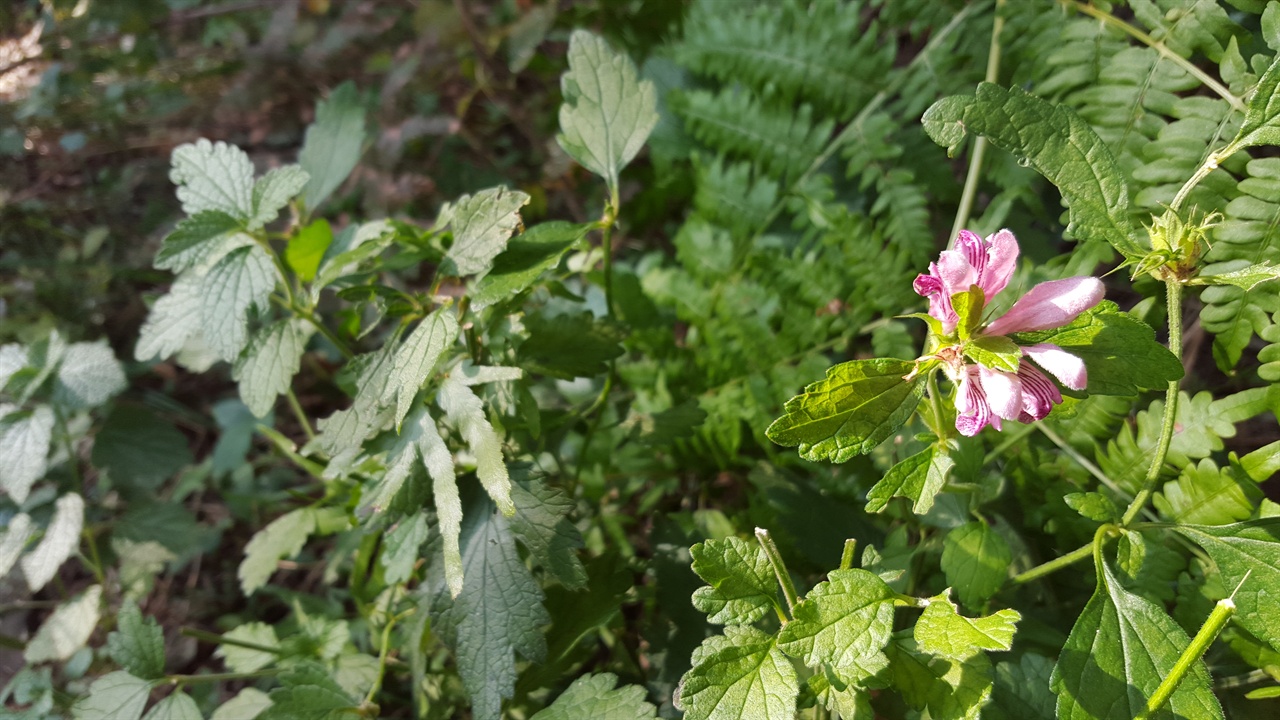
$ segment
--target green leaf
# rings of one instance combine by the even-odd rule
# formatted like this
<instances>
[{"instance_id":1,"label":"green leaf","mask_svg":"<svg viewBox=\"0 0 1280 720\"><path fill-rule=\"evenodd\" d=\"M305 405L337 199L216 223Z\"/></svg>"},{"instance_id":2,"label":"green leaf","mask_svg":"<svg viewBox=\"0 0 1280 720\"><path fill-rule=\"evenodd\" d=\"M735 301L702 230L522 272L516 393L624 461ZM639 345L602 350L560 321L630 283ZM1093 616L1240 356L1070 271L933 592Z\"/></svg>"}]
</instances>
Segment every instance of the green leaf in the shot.
<instances>
[{"instance_id":1,"label":"green leaf","mask_svg":"<svg viewBox=\"0 0 1280 720\"><path fill-rule=\"evenodd\" d=\"M947 581L965 605L972 608L980 606L1000 589L1007 577L1012 554L1006 541L994 530L984 522L974 521L951 530L944 539L941 566Z\"/></svg>"},{"instance_id":2,"label":"green leaf","mask_svg":"<svg viewBox=\"0 0 1280 720\"><path fill-rule=\"evenodd\" d=\"M758 544L733 537L696 544L691 548L692 570L710 586L697 588L692 597L693 606L708 615L707 620L712 623L733 625L754 623L762 618L772 609L778 609L778 582L763 550Z\"/></svg>"},{"instance_id":3,"label":"green leaf","mask_svg":"<svg viewBox=\"0 0 1280 720\"><path fill-rule=\"evenodd\" d=\"M981 323L985 299L983 289L973 284L968 290L953 294L950 300L958 318L956 330L961 340L967 340Z\"/></svg>"},{"instance_id":4,"label":"green leaf","mask_svg":"<svg viewBox=\"0 0 1280 720\"><path fill-rule=\"evenodd\" d=\"M645 700L646 692L642 686L630 685L615 689L617 677L610 673L583 675L574 681L551 705L532 716L532 720L657 720L656 708Z\"/></svg>"},{"instance_id":5,"label":"green leaf","mask_svg":"<svg viewBox=\"0 0 1280 720\"><path fill-rule=\"evenodd\" d=\"M58 607L45 621L27 644L23 656L27 663L35 663L66 660L87 643L99 619L102 596L102 585L93 585L78 597Z\"/></svg>"},{"instance_id":6,"label":"green leaf","mask_svg":"<svg viewBox=\"0 0 1280 720\"><path fill-rule=\"evenodd\" d=\"M9 519L4 533L0 538L0 579L8 574L18 560L35 530L30 517L25 513L19 513Z\"/></svg>"},{"instance_id":7,"label":"green leaf","mask_svg":"<svg viewBox=\"0 0 1280 720\"><path fill-rule=\"evenodd\" d=\"M193 460L186 437L171 423L160 418L148 409L133 405L117 404L104 423L95 440L91 459L95 466L108 472L112 481L126 488L141 491L153 490Z\"/></svg>"},{"instance_id":8,"label":"green leaf","mask_svg":"<svg viewBox=\"0 0 1280 720\"><path fill-rule=\"evenodd\" d=\"M1221 574L1222 584L1227 589L1239 588L1233 597L1239 613L1233 619L1251 633L1280 651L1280 594L1274 590L1280 586L1280 518L1268 518L1221 526L1175 525L1174 529L1202 547L1212 560Z\"/></svg>"},{"instance_id":9,"label":"green leaf","mask_svg":"<svg viewBox=\"0 0 1280 720\"><path fill-rule=\"evenodd\" d=\"M301 550L309 536L316 531L316 512L311 508L301 508L280 516L254 535L245 548L245 556L237 572L244 595L250 595L264 584L275 571L279 560L297 555Z\"/></svg>"},{"instance_id":10,"label":"green leaf","mask_svg":"<svg viewBox=\"0 0 1280 720\"><path fill-rule=\"evenodd\" d=\"M486 510L468 513L463 552L465 582L460 595L444 608L444 616L435 615L436 624L444 624L454 637L458 671L472 701L472 714L478 720L498 720L503 699L512 697L517 674L514 653L534 662L542 662L547 648L540 628L551 621L542 604L543 594L518 552L506 518L490 510Z\"/></svg>"},{"instance_id":11,"label":"green leaf","mask_svg":"<svg viewBox=\"0 0 1280 720\"><path fill-rule=\"evenodd\" d=\"M58 367L54 389L54 401L64 407L75 410L100 406L125 388L127 383L123 370L107 342L103 340L90 343L74 343L68 346Z\"/></svg>"},{"instance_id":12,"label":"green leaf","mask_svg":"<svg viewBox=\"0 0 1280 720\"><path fill-rule=\"evenodd\" d=\"M144 716L143 720L203 720L203 715L193 699L183 691L175 691L158 703Z\"/></svg>"},{"instance_id":13,"label":"green leaf","mask_svg":"<svg viewBox=\"0 0 1280 720\"><path fill-rule=\"evenodd\" d=\"M387 583L394 584L405 582L412 574L413 568L419 557L419 550L429 535L429 524L425 512L418 512L411 517L403 519L393 528L384 534L384 547L381 557L381 562L385 570L384 577Z\"/></svg>"},{"instance_id":14,"label":"green leaf","mask_svg":"<svg viewBox=\"0 0 1280 720\"><path fill-rule=\"evenodd\" d=\"M942 490L955 463L946 447L932 445L923 451L898 462L889 471L868 493L865 509L869 512L882 512L893 497L902 497L912 500L912 511L920 516L926 513L933 507L935 496Z\"/></svg>"},{"instance_id":15,"label":"green leaf","mask_svg":"<svg viewBox=\"0 0 1280 720\"><path fill-rule=\"evenodd\" d=\"M1098 586L1072 629L1053 672L1051 686L1057 696L1057 720L1130 720L1146 708L1147 701L1170 671L1191 640L1162 607L1124 589L1104 562L1098 570ZM1202 661L1197 659L1158 717L1222 719L1224 714L1210 688L1210 678Z\"/></svg>"},{"instance_id":16,"label":"green leaf","mask_svg":"<svg viewBox=\"0 0 1280 720\"><path fill-rule=\"evenodd\" d=\"M548 317L544 315L531 315L525 318L525 327L529 334L519 349L520 363L532 371L566 379L597 376L607 372L608 362L624 354L621 334L604 322L597 321L590 312L578 314L565 314Z\"/></svg>"},{"instance_id":17,"label":"green leaf","mask_svg":"<svg viewBox=\"0 0 1280 720\"><path fill-rule=\"evenodd\" d=\"M18 504L25 502L33 484L45 475L54 422L54 414L48 406L41 405L29 412L15 412L16 408L12 405L0 404L0 486Z\"/></svg>"},{"instance_id":18,"label":"green leaf","mask_svg":"<svg viewBox=\"0 0 1280 720\"><path fill-rule=\"evenodd\" d=\"M464 195L451 205L442 209L439 224L447 220L453 234L453 243L447 252L441 272L454 276L480 274L490 270L495 258L507 248L508 239L521 223L519 209L529 202L530 196L523 192L499 186L480 191L474 195Z\"/></svg>"},{"instance_id":19,"label":"green leaf","mask_svg":"<svg viewBox=\"0 0 1280 720\"><path fill-rule=\"evenodd\" d=\"M164 676L165 656L162 630L153 618L144 618L135 603L129 602L122 607L116 618L116 630L108 635L107 646L113 661L135 676L144 679L158 679Z\"/></svg>"},{"instance_id":20,"label":"green leaf","mask_svg":"<svg viewBox=\"0 0 1280 720\"><path fill-rule=\"evenodd\" d=\"M725 635L710 637L695 650L692 660L694 666L681 679L675 700L676 707L684 711L686 720L794 720L799 687L794 667L777 646L775 638L749 626L730 626L725 628Z\"/></svg>"},{"instance_id":21,"label":"green leaf","mask_svg":"<svg viewBox=\"0 0 1280 720\"><path fill-rule=\"evenodd\" d=\"M858 670L884 648L892 631L894 591L877 575L863 569L831 570L827 580L814 587L794 609L792 621L783 627L778 637L778 645L787 655L801 659L806 664L812 666L829 663L837 669Z\"/></svg>"},{"instance_id":22,"label":"green leaf","mask_svg":"<svg viewBox=\"0 0 1280 720\"><path fill-rule=\"evenodd\" d=\"M1011 339L1005 336L980 336L967 343L964 347L964 356L983 366L993 369L1013 373L1017 372L1022 356L1022 351Z\"/></svg>"},{"instance_id":23,"label":"green leaf","mask_svg":"<svg viewBox=\"0 0 1280 720\"><path fill-rule=\"evenodd\" d=\"M587 574L577 552L583 543L579 531L568 518L576 503L564 492L550 486L540 479L529 479L515 482L511 487L512 499L516 511L510 520L512 530L517 538L529 551L536 563L556 577L563 586L572 589L581 589L587 584Z\"/></svg>"},{"instance_id":24,"label":"green leaf","mask_svg":"<svg viewBox=\"0 0 1280 720\"><path fill-rule=\"evenodd\" d=\"M315 122L307 129L298 161L309 177L304 192L305 208L315 210L346 179L358 161L365 138L365 115L360 94L354 84L348 81L338 86L327 99L317 105Z\"/></svg>"},{"instance_id":25,"label":"green leaf","mask_svg":"<svg viewBox=\"0 0 1280 720\"><path fill-rule=\"evenodd\" d=\"M1245 116L1233 145L1239 148L1260 145L1280 145L1280 56L1277 56L1260 79L1246 107Z\"/></svg>"},{"instance_id":26,"label":"green leaf","mask_svg":"<svg viewBox=\"0 0 1280 720\"><path fill-rule=\"evenodd\" d=\"M1069 210L1068 233L1085 242L1107 242L1129 259L1141 258L1147 251L1140 239L1143 235L1129 218L1130 202L1125 176L1108 147L1088 124L1068 108L1053 104L1017 88L1006 89L990 83L981 83L975 96L954 96L939 101L924 114L923 125L937 144L954 147L965 132L986 137L993 144L1031 165L1059 189Z\"/></svg>"},{"instance_id":27,"label":"green leaf","mask_svg":"<svg viewBox=\"0 0 1280 720\"><path fill-rule=\"evenodd\" d=\"M1262 494L1253 482L1240 478L1233 468L1219 469L1212 460L1203 459L1197 464L1189 464L1183 469L1178 478L1165 484L1162 492L1153 498L1153 503L1160 512L1180 523L1212 525L1224 525L1249 518Z\"/></svg>"},{"instance_id":28,"label":"green leaf","mask_svg":"<svg viewBox=\"0 0 1280 720\"><path fill-rule=\"evenodd\" d=\"M39 591L56 575L59 568L78 548L84 523L84 501L78 494L68 493L57 500L54 513L39 544L20 560L20 564L31 592Z\"/></svg>"},{"instance_id":29,"label":"green leaf","mask_svg":"<svg viewBox=\"0 0 1280 720\"><path fill-rule=\"evenodd\" d=\"M251 673L274 664L280 655L279 651L273 652L267 649L256 649L228 642L219 646L216 654L223 658L228 669L237 673ZM280 642L272 626L258 621L241 625L224 634L226 639L266 648L280 648Z\"/></svg>"},{"instance_id":30,"label":"green leaf","mask_svg":"<svg viewBox=\"0 0 1280 720\"><path fill-rule=\"evenodd\" d=\"M399 428L415 396L432 373L444 352L453 344L458 332L458 322L451 308L441 306L425 318L408 338L404 340L396 350L381 398L383 402L395 400L395 426Z\"/></svg>"},{"instance_id":31,"label":"green leaf","mask_svg":"<svg viewBox=\"0 0 1280 720\"><path fill-rule=\"evenodd\" d=\"M828 369L826 378L805 388L804 394L794 397L784 405L784 415L773 422L765 433L772 441L785 446L800 446L800 456L813 461L827 460L841 464L856 455L868 453L905 424L915 411L923 391L923 379L920 375L909 381L902 379L914 370L914 364L910 361L883 359L848 361Z\"/></svg>"},{"instance_id":32,"label":"green leaf","mask_svg":"<svg viewBox=\"0 0 1280 720\"><path fill-rule=\"evenodd\" d=\"M311 325L304 320L294 318L279 321L260 330L251 340L247 348L234 365L233 377L239 384L239 393L246 406L258 418L266 417L274 407L277 397L290 390L292 378L300 370L301 358L311 334Z\"/></svg>"},{"instance_id":33,"label":"green leaf","mask_svg":"<svg viewBox=\"0 0 1280 720\"><path fill-rule=\"evenodd\" d=\"M217 263L204 277L200 285L201 301L201 331L204 338L221 359L231 362L235 360L245 346L248 338L248 313L251 307L266 308L269 295L276 285L277 273L270 257L261 247L255 245L233 251Z\"/></svg>"},{"instance_id":34,"label":"green leaf","mask_svg":"<svg viewBox=\"0 0 1280 720\"><path fill-rule=\"evenodd\" d=\"M1050 678L1054 662L1041 655L1026 652L1017 663L1005 661L998 663L995 669L995 690L992 703L984 711L984 718L991 720L1055 720L1056 697L1050 689Z\"/></svg>"},{"instance_id":35,"label":"green leaf","mask_svg":"<svg viewBox=\"0 0 1280 720\"><path fill-rule=\"evenodd\" d=\"M171 158L170 180L177 186L177 195L186 214L192 216L204 211L215 210L245 221L253 214L252 194L254 179L254 169L250 158L239 148L222 142L212 143L205 138L192 143L182 145L174 149Z\"/></svg>"},{"instance_id":36,"label":"green leaf","mask_svg":"<svg viewBox=\"0 0 1280 720\"><path fill-rule=\"evenodd\" d=\"M984 617L970 618L959 615L957 607L950 601L948 592L931 599L915 626L913 633L919 649L927 653L954 660L963 661L983 651L1007 651L1011 649L1017 622L1021 620L1021 614L1014 610L1005 609Z\"/></svg>"},{"instance_id":37,"label":"green leaf","mask_svg":"<svg viewBox=\"0 0 1280 720\"><path fill-rule=\"evenodd\" d=\"M258 230L276 219L280 210L302 191L309 181L309 174L298 165L288 165L271 170L255 182L252 192L252 213L247 220L247 230Z\"/></svg>"},{"instance_id":38,"label":"green leaf","mask_svg":"<svg viewBox=\"0 0 1280 720\"><path fill-rule=\"evenodd\" d=\"M481 309L527 289L546 271L556 267L565 253L580 241L583 236L591 229L590 225L553 221L539 224L511 239L505 250L494 259L492 269L477 283L471 296L473 307Z\"/></svg>"},{"instance_id":39,"label":"green leaf","mask_svg":"<svg viewBox=\"0 0 1280 720\"><path fill-rule=\"evenodd\" d=\"M1266 263L1247 266L1237 270L1212 274L1203 274L1192 279L1188 284L1195 285L1229 285L1241 288L1246 291L1250 291L1262 283L1280 279L1280 267Z\"/></svg>"},{"instance_id":40,"label":"green leaf","mask_svg":"<svg viewBox=\"0 0 1280 720\"><path fill-rule=\"evenodd\" d=\"M115 671L95 680L89 689L89 695L76 702L72 709L72 716L78 720L139 720L149 698L153 684L123 671Z\"/></svg>"},{"instance_id":41,"label":"green leaf","mask_svg":"<svg viewBox=\"0 0 1280 720\"><path fill-rule=\"evenodd\" d=\"M516 512L511 496L511 483L503 455L501 440L485 415L482 402L456 373L442 381L436 400L468 445L475 459L477 479L504 516L510 517Z\"/></svg>"},{"instance_id":42,"label":"green leaf","mask_svg":"<svg viewBox=\"0 0 1280 720\"><path fill-rule=\"evenodd\" d=\"M1250 479L1260 483L1280 473L1280 441L1276 441L1249 453L1240 459L1240 468Z\"/></svg>"},{"instance_id":43,"label":"green leaf","mask_svg":"<svg viewBox=\"0 0 1280 720\"><path fill-rule=\"evenodd\" d=\"M245 232L241 219L220 210L206 210L180 221L175 229L166 236L154 262L156 268L168 270L178 273L193 269L202 274L233 250L253 244L255 239Z\"/></svg>"},{"instance_id":44,"label":"green leaf","mask_svg":"<svg viewBox=\"0 0 1280 720\"><path fill-rule=\"evenodd\" d=\"M166 358L180 351L190 338L202 329L201 313L203 300L202 289L204 276L194 271L188 271L178 276L167 294L155 301L140 331L134 354L136 360L147 361L157 358Z\"/></svg>"},{"instance_id":45,"label":"green leaf","mask_svg":"<svg viewBox=\"0 0 1280 720\"><path fill-rule=\"evenodd\" d=\"M333 241L332 229L327 220L319 219L300 229L289 241L285 251L285 261L302 282L311 282L315 277L325 253Z\"/></svg>"},{"instance_id":46,"label":"green leaf","mask_svg":"<svg viewBox=\"0 0 1280 720\"><path fill-rule=\"evenodd\" d=\"M911 639L897 639L888 645L889 665L892 685L897 689L907 703L919 710L928 710L931 720L978 720L991 694L993 685L991 664L985 654L978 653L961 662L922 653Z\"/></svg>"},{"instance_id":47,"label":"green leaf","mask_svg":"<svg viewBox=\"0 0 1280 720\"><path fill-rule=\"evenodd\" d=\"M267 694L253 687L246 687L230 700L223 704L214 711L209 720L253 720L272 704Z\"/></svg>"},{"instance_id":48,"label":"green leaf","mask_svg":"<svg viewBox=\"0 0 1280 720\"><path fill-rule=\"evenodd\" d=\"M1079 492L1066 494L1063 499L1066 504L1084 517L1100 523L1117 522L1121 516L1119 510L1110 498L1098 492Z\"/></svg>"},{"instance_id":49,"label":"green leaf","mask_svg":"<svg viewBox=\"0 0 1280 720\"><path fill-rule=\"evenodd\" d=\"M635 157L658 121L656 88L650 80L640 80L634 63L625 55L614 51L604 39L584 30L576 30L571 34L568 55L569 70L560 78L564 100L559 113L561 132L557 137L560 146L583 166L606 181L612 195L616 198L620 171Z\"/></svg>"},{"instance_id":50,"label":"green leaf","mask_svg":"<svg viewBox=\"0 0 1280 720\"><path fill-rule=\"evenodd\" d=\"M1050 342L1084 360L1088 374L1087 393L1092 394L1134 396L1142 389L1161 388L1183 376L1183 366L1168 349L1156 342L1154 330L1140 320L1119 311L1115 303L1104 301L1068 325L1052 330L1012 334L1012 338L1019 346Z\"/></svg>"}]
</instances>

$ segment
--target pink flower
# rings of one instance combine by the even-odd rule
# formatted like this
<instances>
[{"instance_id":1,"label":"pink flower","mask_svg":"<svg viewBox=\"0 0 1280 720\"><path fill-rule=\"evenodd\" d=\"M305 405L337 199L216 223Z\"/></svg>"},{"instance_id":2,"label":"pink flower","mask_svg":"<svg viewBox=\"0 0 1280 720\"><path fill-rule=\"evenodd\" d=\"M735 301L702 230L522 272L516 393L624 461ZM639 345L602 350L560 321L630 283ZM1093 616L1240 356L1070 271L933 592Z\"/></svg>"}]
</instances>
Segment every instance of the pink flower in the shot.
<instances>
[{"instance_id":1,"label":"pink flower","mask_svg":"<svg viewBox=\"0 0 1280 720\"><path fill-rule=\"evenodd\" d=\"M956 386L957 429L965 436L974 436L989 424L1001 430L1001 420L1028 422L1044 418L1063 397L1045 370L1068 388L1079 391L1087 385L1087 372L1083 360L1048 342L1019 347L1020 357L1016 373L971 362L965 355L965 344L979 337L1006 336L1016 333L1051 329L1064 326L1100 302L1105 290L1098 278L1076 277L1037 284L1002 316L975 331L972 339L962 341L954 336L959 319L951 303L952 296L978 287L983 293L983 308L1007 285L1016 265L1019 250L1015 236L1006 229L984 240L969 231L961 231L953 249L942 252L937 263L931 263L929 273L919 275L913 284L917 293L929 299L929 315L940 321L943 345L934 356L943 361L943 368Z\"/></svg>"}]
</instances>

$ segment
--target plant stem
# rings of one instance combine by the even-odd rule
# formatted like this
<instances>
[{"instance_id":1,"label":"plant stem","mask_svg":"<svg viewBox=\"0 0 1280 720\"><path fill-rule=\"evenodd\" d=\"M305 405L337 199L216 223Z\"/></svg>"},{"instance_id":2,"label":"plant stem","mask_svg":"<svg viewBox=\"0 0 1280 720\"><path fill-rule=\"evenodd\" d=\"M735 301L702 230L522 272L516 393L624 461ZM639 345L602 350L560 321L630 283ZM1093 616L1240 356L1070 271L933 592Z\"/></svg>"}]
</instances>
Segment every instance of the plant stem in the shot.
<instances>
[{"instance_id":1,"label":"plant stem","mask_svg":"<svg viewBox=\"0 0 1280 720\"><path fill-rule=\"evenodd\" d=\"M1120 30L1155 50L1162 56L1196 78L1230 104L1232 108L1242 113L1245 112L1245 106L1241 98L1234 95L1231 91L1190 61L1174 52L1164 44L1140 29L1095 6L1076 0L1058 0L1062 5L1076 10Z\"/></svg>"},{"instance_id":2,"label":"plant stem","mask_svg":"<svg viewBox=\"0 0 1280 720\"><path fill-rule=\"evenodd\" d=\"M988 143L986 136L979 136L975 139L960 202L949 237L954 239L968 222L978 187L980 173ZM1006 0L997 0L996 4L985 79L990 84L998 81L1001 56L1000 36L1005 22L1001 13Z\"/></svg>"},{"instance_id":3,"label":"plant stem","mask_svg":"<svg viewBox=\"0 0 1280 720\"><path fill-rule=\"evenodd\" d=\"M612 286L612 241L611 237L613 224L616 217L616 206L612 206L606 210L605 216L601 222L601 247L603 254L603 265L602 269L604 277L603 283L606 302L606 310L611 319L614 315L614 310Z\"/></svg>"},{"instance_id":4,"label":"plant stem","mask_svg":"<svg viewBox=\"0 0 1280 720\"><path fill-rule=\"evenodd\" d=\"M292 388L289 388L286 393L286 397L291 408L302 428L308 440L311 441L315 439L316 435Z\"/></svg>"},{"instance_id":5,"label":"plant stem","mask_svg":"<svg viewBox=\"0 0 1280 720\"><path fill-rule=\"evenodd\" d=\"M1239 150L1237 143L1233 142L1223 148L1210 154L1178 191L1169 207L1175 212L1179 210L1193 189L1225 160L1234 154Z\"/></svg>"},{"instance_id":6,"label":"plant stem","mask_svg":"<svg viewBox=\"0 0 1280 720\"><path fill-rule=\"evenodd\" d=\"M181 635L212 644L227 645L278 655L284 651L280 648L262 645L192 628L184 628L180 630Z\"/></svg>"},{"instance_id":7,"label":"plant stem","mask_svg":"<svg viewBox=\"0 0 1280 720\"><path fill-rule=\"evenodd\" d=\"M1035 422L1034 426L1051 441L1065 454L1087 471L1102 484L1119 495L1126 497L1130 495L1114 481L1107 476L1098 466L1085 457L1056 433L1045 422Z\"/></svg>"},{"instance_id":8,"label":"plant stem","mask_svg":"<svg viewBox=\"0 0 1280 720\"><path fill-rule=\"evenodd\" d=\"M927 381L927 389L934 427L931 428L940 441L946 441L951 435L946 426L941 400L936 378L938 374L934 371L929 373Z\"/></svg>"},{"instance_id":9,"label":"plant stem","mask_svg":"<svg viewBox=\"0 0 1280 720\"><path fill-rule=\"evenodd\" d=\"M794 609L799 600L795 587L779 551L769 533L767 529L756 527L755 532L755 537L765 553L774 571L781 588L788 607L789 614L794 618Z\"/></svg>"},{"instance_id":10,"label":"plant stem","mask_svg":"<svg viewBox=\"0 0 1280 720\"><path fill-rule=\"evenodd\" d=\"M1124 513L1120 524L1127 528L1135 519L1151 496L1168 453L1175 427L1177 407L1179 398L1179 382L1175 380L1170 382L1166 392L1166 398L1162 423L1161 434L1141 491L1137 494ZM1166 288L1169 335L1169 349L1180 362L1182 358L1182 324L1181 301L1182 285L1176 278L1165 281Z\"/></svg>"},{"instance_id":11,"label":"plant stem","mask_svg":"<svg viewBox=\"0 0 1280 720\"><path fill-rule=\"evenodd\" d=\"M1016 584L1024 584L1074 564L1091 556L1093 549L1093 543L1081 547L1065 555L1056 558L1019 574L1012 578L1012 582Z\"/></svg>"},{"instance_id":12,"label":"plant stem","mask_svg":"<svg viewBox=\"0 0 1280 720\"><path fill-rule=\"evenodd\" d=\"M843 570L852 569L855 556L857 544L856 539L850 538L845 541L843 548L839 569Z\"/></svg>"},{"instance_id":13,"label":"plant stem","mask_svg":"<svg viewBox=\"0 0 1280 720\"><path fill-rule=\"evenodd\" d=\"M220 673L193 675L166 675L164 682L175 685L205 682L220 682L270 677L280 673L281 669L268 669L245 673Z\"/></svg>"},{"instance_id":14,"label":"plant stem","mask_svg":"<svg viewBox=\"0 0 1280 720\"><path fill-rule=\"evenodd\" d=\"M402 614L391 616L383 629L379 657L378 673L364 700L365 705L370 705L382 686L388 660L390 645L390 633L398 621L403 617L407 617L415 612L415 609L411 609ZM389 613L391 596L389 596L387 612Z\"/></svg>"},{"instance_id":15,"label":"plant stem","mask_svg":"<svg viewBox=\"0 0 1280 720\"><path fill-rule=\"evenodd\" d=\"M1221 631L1236 608L1230 597L1219 601L1197 634L1179 657L1172 669L1149 699L1146 708L1136 716L1134 720L1148 720L1159 711L1177 689L1194 664L1198 661Z\"/></svg>"},{"instance_id":16,"label":"plant stem","mask_svg":"<svg viewBox=\"0 0 1280 720\"><path fill-rule=\"evenodd\" d=\"M318 319L313 312L297 308L293 308L294 312L314 326L329 342L335 346L345 359L349 360L353 358L354 354L349 347Z\"/></svg>"}]
</instances>

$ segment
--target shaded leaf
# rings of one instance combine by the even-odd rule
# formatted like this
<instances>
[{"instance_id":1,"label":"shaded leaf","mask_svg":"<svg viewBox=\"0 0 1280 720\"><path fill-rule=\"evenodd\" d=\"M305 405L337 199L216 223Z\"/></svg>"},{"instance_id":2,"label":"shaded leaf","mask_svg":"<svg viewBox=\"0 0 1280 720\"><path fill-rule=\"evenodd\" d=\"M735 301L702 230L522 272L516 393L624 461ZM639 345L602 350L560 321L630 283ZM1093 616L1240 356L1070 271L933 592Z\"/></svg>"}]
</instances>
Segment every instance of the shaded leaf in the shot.
<instances>
[{"instance_id":1,"label":"shaded leaf","mask_svg":"<svg viewBox=\"0 0 1280 720\"><path fill-rule=\"evenodd\" d=\"M607 362L623 355L625 351L621 344L622 334L607 324L596 320L590 312L577 314L565 314L548 317L544 315L530 315L525 320L525 327L529 334L519 349L520 363L532 371L566 379L577 377L592 377L607 372Z\"/></svg>"},{"instance_id":2,"label":"shaded leaf","mask_svg":"<svg viewBox=\"0 0 1280 720\"><path fill-rule=\"evenodd\" d=\"M590 229L589 225L575 224L559 221L553 221L539 224L510 240L505 250L494 259L492 269L477 283L471 296L474 308L481 309L528 288L545 272L557 266L564 254L574 246Z\"/></svg>"},{"instance_id":3,"label":"shaded leaf","mask_svg":"<svg viewBox=\"0 0 1280 720\"><path fill-rule=\"evenodd\" d=\"M359 91L354 84L348 81L338 86L327 99L317 104L315 121L307 129L302 149L299 154L299 164L308 175L303 197L307 210L315 210L348 177L358 161L365 137L365 115Z\"/></svg>"},{"instance_id":4,"label":"shaded leaf","mask_svg":"<svg viewBox=\"0 0 1280 720\"><path fill-rule=\"evenodd\" d=\"M201 275L233 250L250 245L255 242L252 236L246 233L241 219L220 210L205 210L180 221L173 231L165 237L153 264L156 268L169 270L178 273L193 269Z\"/></svg>"},{"instance_id":5,"label":"shaded leaf","mask_svg":"<svg viewBox=\"0 0 1280 720\"><path fill-rule=\"evenodd\" d=\"M1007 577L1012 554L1005 540L993 529L984 522L974 521L951 530L944 540L941 566L948 584L954 588L961 601L968 607L979 607L999 590Z\"/></svg>"},{"instance_id":6,"label":"shaded leaf","mask_svg":"<svg viewBox=\"0 0 1280 720\"><path fill-rule=\"evenodd\" d=\"M165 421L146 408L132 405L118 404L105 421L95 440L92 455L92 464L110 473L113 482L132 489L153 490L193 460L186 437L170 422Z\"/></svg>"},{"instance_id":7,"label":"shaded leaf","mask_svg":"<svg viewBox=\"0 0 1280 720\"><path fill-rule=\"evenodd\" d=\"M576 590L584 587L587 581L587 574L577 552L583 543L579 531L568 518L575 504L568 495L539 479L531 478L511 484L512 500L516 511L510 520L511 528L518 540L527 548L537 564L550 573L565 587Z\"/></svg>"},{"instance_id":8,"label":"shaded leaf","mask_svg":"<svg viewBox=\"0 0 1280 720\"><path fill-rule=\"evenodd\" d=\"M282 515L257 532L246 546L244 559L240 564L237 575L243 592L249 596L264 584L275 571L279 560L294 556L300 552L310 534L316 531L316 512L310 508L301 508Z\"/></svg>"},{"instance_id":9,"label":"shaded leaf","mask_svg":"<svg viewBox=\"0 0 1280 720\"><path fill-rule=\"evenodd\" d=\"M936 495L942 490L955 463L945 446L932 445L923 451L898 462L889 471L868 493L865 509L869 512L882 512L893 497L903 497L911 500L913 512L919 515L927 513L933 506Z\"/></svg>"},{"instance_id":10,"label":"shaded leaf","mask_svg":"<svg viewBox=\"0 0 1280 720\"><path fill-rule=\"evenodd\" d=\"M1233 619L1250 632L1280 651L1280 594L1274 590L1280 586L1280 518L1267 518L1222 526L1176 525L1173 529L1203 547L1221 574L1222 585L1229 590L1240 586L1233 598L1239 613Z\"/></svg>"},{"instance_id":11,"label":"shaded leaf","mask_svg":"<svg viewBox=\"0 0 1280 720\"><path fill-rule=\"evenodd\" d=\"M127 602L121 609L116 618L117 628L107 636L107 646L113 661L135 676L144 679L159 679L164 675L165 657L162 630L153 618L148 617L144 619L136 604Z\"/></svg>"}]
</instances>

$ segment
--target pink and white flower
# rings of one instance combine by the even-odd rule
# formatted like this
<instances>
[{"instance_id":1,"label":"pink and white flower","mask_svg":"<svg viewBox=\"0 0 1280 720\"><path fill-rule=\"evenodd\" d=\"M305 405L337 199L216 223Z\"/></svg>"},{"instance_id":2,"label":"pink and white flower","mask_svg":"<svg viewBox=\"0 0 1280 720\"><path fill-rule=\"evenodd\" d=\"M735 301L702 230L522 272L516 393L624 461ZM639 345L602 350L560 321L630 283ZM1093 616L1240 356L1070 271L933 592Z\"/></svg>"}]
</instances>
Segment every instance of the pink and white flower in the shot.
<instances>
[{"instance_id":1,"label":"pink and white flower","mask_svg":"<svg viewBox=\"0 0 1280 720\"><path fill-rule=\"evenodd\" d=\"M942 252L937 263L930 263L929 273L919 275L913 285L918 294L929 299L929 315L940 322L944 345L933 357L943 360L943 368L956 387L957 430L967 436L974 436L989 424L1000 430L1002 420L1030 422L1044 418L1063 397L1046 371L1066 387L1078 391L1087 385L1087 372L1082 360L1056 345L1045 343L1020 346L1021 356L1016 372L982 366L964 357L964 343L980 337L1007 336L1015 333L1053 329L1067 324L1102 301L1105 287L1097 278L1082 276L1040 283L1019 299L1005 314L975 331L972 338L963 341L954 336L960 318L952 305L952 296L977 286L983 293L983 307L1006 287L1016 266L1019 249L1015 236L1004 229L984 240L970 231L961 231L952 249Z\"/></svg>"}]
</instances>

